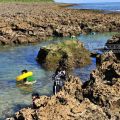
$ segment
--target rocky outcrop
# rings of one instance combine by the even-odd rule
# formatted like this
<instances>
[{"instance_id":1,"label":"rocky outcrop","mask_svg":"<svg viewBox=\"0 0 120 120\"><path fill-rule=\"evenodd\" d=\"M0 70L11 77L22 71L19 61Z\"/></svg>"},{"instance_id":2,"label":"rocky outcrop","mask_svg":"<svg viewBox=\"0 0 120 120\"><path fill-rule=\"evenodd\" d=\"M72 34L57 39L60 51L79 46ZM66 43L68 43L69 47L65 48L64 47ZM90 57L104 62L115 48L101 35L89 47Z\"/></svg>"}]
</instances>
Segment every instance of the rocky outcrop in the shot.
<instances>
[{"instance_id":1,"label":"rocky outcrop","mask_svg":"<svg viewBox=\"0 0 120 120\"><path fill-rule=\"evenodd\" d=\"M23 3L25 4L16 3L12 4L6 3L8 4L0 4L0 16L1 14L0 21L0 44L3 45L7 45L24 44L38 42L42 41L46 39L51 36L60 36L58 37L77 35L81 33L86 34L92 32L119 31L120 29L120 14L107 14L101 13L85 10L74 10L63 7L60 6L62 5L50 3L31 4Z\"/></svg>"},{"instance_id":2,"label":"rocky outcrop","mask_svg":"<svg viewBox=\"0 0 120 120\"><path fill-rule=\"evenodd\" d=\"M88 86L87 87L87 88L83 90L85 92L83 93L85 97L89 98L90 101L96 105L102 106L101 107L106 114L106 117L107 115L109 119L112 120L120 119L120 113L119 115L120 109L120 102L119 104L120 100L120 82L118 81L113 85L111 86L108 84L97 82Z\"/></svg>"},{"instance_id":3,"label":"rocky outcrop","mask_svg":"<svg viewBox=\"0 0 120 120\"><path fill-rule=\"evenodd\" d=\"M120 84L119 82L114 84L113 86L107 85L108 84L97 82L99 83L95 83L91 86L90 84L89 87L81 88L84 86L80 80L79 78L71 76L69 76L69 77L65 84L64 88L60 92L53 96L49 97L45 96L41 96L40 99L36 99L35 103L38 108L38 109L25 108L14 114L16 115L10 120L19 120L24 119L33 120L33 119L37 120L41 119L42 120L57 120L55 119L62 120L69 120L67 119L74 120L78 119L81 120L87 120L89 119L94 120L98 119L99 120L114 120L119 119L119 113L120 111L119 106L120 108L119 99L119 90ZM89 89L93 90L93 94L90 95L94 100L91 99L87 96L84 95L88 95L92 92ZM88 90L88 94L87 92ZM98 97L99 95L99 99Z\"/></svg>"},{"instance_id":4,"label":"rocky outcrop","mask_svg":"<svg viewBox=\"0 0 120 120\"><path fill-rule=\"evenodd\" d=\"M109 40L108 40L106 44L106 48L107 52L105 52L105 53L101 55L97 55L96 60L97 65L97 69L91 73L91 79L96 78L97 78L98 75L99 77L103 82L103 80L111 82L113 82L113 80L116 80L120 78L120 53L119 54L120 50L119 47L120 43L119 45L120 41L120 37L119 35L115 35L114 37ZM95 79L94 80L95 82Z\"/></svg>"},{"instance_id":5,"label":"rocky outcrop","mask_svg":"<svg viewBox=\"0 0 120 120\"><path fill-rule=\"evenodd\" d=\"M40 98L35 100L35 103L37 107L37 109L27 108L21 109L19 112L15 113L14 117L9 119L14 120L23 120L21 119L30 120L34 120L32 119L39 120L65 120L90 120L88 119L94 120L98 119L99 120L113 120L120 119L120 82L118 81L112 85L107 84L107 82L102 81L98 79L96 79L98 80L93 82L92 77L89 82L82 84L81 80L77 77L69 76L65 84L65 85L61 91L55 95L50 97L45 96L41 96Z\"/></svg>"},{"instance_id":6,"label":"rocky outcrop","mask_svg":"<svg viewBox=\"0 0 120 120\"><path fill-rule=\"evenodd\" d=\"M40 49L40 50L37 57L37 61L45 68L51 70L56 69L58 65L59 63L61 67L63 65L70 69L71 68L76 67L80 67L90 64L91 60L90 59L90 54L88 50L86 50L81 42L76 40L67 40L65 41L60 43L48 45L49 46L45 46L41 48Z\"/></svg>"},{"instance_id":7,"label":"rocky outcrop","mask_svg":"<svg viewBox=\"0 0 120 120\"><path fill-rule=\"evenodd\" d=\"M96 120L96 119L100 120L102 119L107 120L108 118L101 108L98 106L90 102L90 100L86 98L83 98L82 91L82 83L79 78L71 76L70 75L67 82L66 80L66 83L62 91L51 97L43 96L36 100L35 103L39 108L35 110L30 108L23 109L16 113L14 118L10 118L12 119L21 120L21 118L23 119L34 120L32 119L39 120L39 119L42 120L69 120L67 119L74 120L78 119L81 120L85 120L89 119Z\"/></svg>"},{"instance_id":8,"label":"rocky outcrop","mask_svg":"<svg viewBox=\"0 0 120 120\"><path fill-rule=\"evenodd\" d=\"M84 97L90 98L89 99L90 101L97 105L101 106L101 107L104 111L108 117L109 119L113 120L120 119L120 83L120 60L118 56L120 53L116 53L113 48L112 50L109 46L110 45L113 43L117 45L118 44L120 39L118 40L115 36L105 44L107 45L109 51L105 52L104 54L100 55L97 56L97 69L92 72L90 76L90 81L87 81L83 86L83 93Z\"/></svg>"}]
</instances>

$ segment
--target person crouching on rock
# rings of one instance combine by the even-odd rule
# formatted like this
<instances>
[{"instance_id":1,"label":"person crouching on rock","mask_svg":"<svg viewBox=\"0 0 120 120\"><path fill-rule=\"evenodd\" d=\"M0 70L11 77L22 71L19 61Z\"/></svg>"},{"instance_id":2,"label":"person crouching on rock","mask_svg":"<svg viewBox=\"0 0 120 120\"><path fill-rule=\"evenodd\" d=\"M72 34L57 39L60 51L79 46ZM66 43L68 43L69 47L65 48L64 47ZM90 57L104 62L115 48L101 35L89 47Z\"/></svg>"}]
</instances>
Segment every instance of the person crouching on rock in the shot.
<instances>
[{"instance_id":1,"label":"person crouching on rock","mask_svg":"<svg viewBox=\"0 0 120 120\"><path fill-rule=\"evenodd\" d=\"M61 90L62 90L63 85L64 87L64 82L66 78L66 71L65 70L61 68L57 68L57 69L54 76L53 77L54 82L53 89L53 93L55 94Z\"/></svg>"},{"instance_id":2,"label":"person crouching on rock","mask_svg":"<svg viewBox=\"0 0 120 120\"><path fill-rule=\"evenodd\" d=\"M32 96L32 100L33 108L35 109L40 108L36 106L35 101L35 100L40 98L38 93L33 93Z\"/></svg>"},{"instance_id":3,"label":"person crouching on rock","mask_svg":"<svg viewBox=\"0 0 120 120\"><path fill-rule=\"evenodd\" d=\"M59 77L57 77L54 79L53 92L54 95L62 89L61 82Z\"/></svg>"}]
</instances>

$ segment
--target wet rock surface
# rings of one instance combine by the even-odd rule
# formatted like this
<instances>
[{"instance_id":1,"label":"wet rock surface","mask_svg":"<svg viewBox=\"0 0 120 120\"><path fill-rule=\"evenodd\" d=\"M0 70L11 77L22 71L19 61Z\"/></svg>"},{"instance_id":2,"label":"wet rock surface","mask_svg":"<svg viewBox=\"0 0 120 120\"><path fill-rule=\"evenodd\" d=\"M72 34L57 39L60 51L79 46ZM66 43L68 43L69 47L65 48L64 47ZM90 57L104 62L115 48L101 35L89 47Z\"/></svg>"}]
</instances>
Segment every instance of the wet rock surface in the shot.
<instances>
[{"instance_id":1,"label":"wet rock surface","mask_svg":"<svg viewBox=\"0 0 120 120\"><path fill-rule=\"evenodd\" d=\"M100 106L93 104L89 99L85 98L83 98L82 89L82 83L79 78L73 76L69 76L68 80L67 80L65 85L62 91L51 97L43 96L36 100L35 103L37 107L40 107L37 109L25 108L16 113L14 118L12 119L20 120L21 118L24 119L33 120L33 118L37 120L57 120L55 119L62 120L69 120L67 119L73 120L77 119L81 120L85 120L90 119L94 120L99 119L97 120L106 119L104 120L108 119L108 118ZM77 93L78 91L79 95L75 93Z\"/></svg>"},{"instance_id":2,"label":"wet rock surface","mask_svg":"<svg viewBox=\"0 0 120 120\"><path fill-rule=\"evenodd\" d=\"M91 60L90 59L90 55L89 51L85 49L83 43L79 42L81 41L74 40L70 39L72 40L67 40L63 42L55 44L53 44L40 48L40 50L37 57L37 61L45 68L50 70L54 70L56 69L58 65L66 67L70 69L71 69L75 67L82 67L86 65L90 64Z\"/></svg>"},{"instance_id":3,"label":"wet rock surface","mask_svg":"<svg viewBox=\"0 0 120 120\"><path fill-rule=\"evenodd\" d=\"M106 46L107 50L109 51L110 50L116 55L117 59L119 59L120 61L120 34L118 32L118 34L113 36L112 38L107 41Z\"/></svg>"},{"instance_id":4,"label":"wet rock surface","mask_svg":"<svg viewBox=\"0 0 120 120\"><path fill-rule=\"evenodd\" d=\"M106 44L108 47L108 51L101 55L98 55L97 58L97 69L92 72L90 77L90 81L86 81L88 82L84 83L83 88L85 88L83 93L85 97L89 98L93 103L98 105L102 107L109 119L113 120L118 119L120 119L120 103L119 105L120 97L120 60L118 56L120 55L120 53L117 52L117 53L112 49L109 47L112 43L118 45L120 41L118 34L117 36L113 36L113 38L109 40L108 40Z\"/></svg>"},{"instance_id":5,"label":"wet rock surface","mask_svg":"<svg viewBox=\"0 0 120 120\"><path fill-rule=\"evenodd\" d=\"M38 98L35 102L35 103L38 108L39 109L25 108L14 114L16 115L12 118L11 119L19 120L23 119L34 120L32 119L39 120L57 120L55 119L62 120L60 119L66 120L70 119L71 120L87 120L89 119L94 120L98 119L99 120L115 120L120 118L119 114L120 110L120 82L116 82L115 84L111 86L103 82L101 84L100 82L89 85L89 88L88 86L83 89L84 83L83 85L79 78L73 76L69 76L68 80L66 82L64 87L62 91L61 91L55 95L50 97L45 96L41 96L39 100ZM92 90L93 94L90 94ZM87 97L90 96L91 98ZM80 94L75 94L78 93ZM87 92L88 90L88 94Z\"/></svg>"},{"instance_id":6,"label":"wet rock surface","mask_svg":"<svg viewBox=\"0 0 120 120\"><path fill-rule=\"evenodd\" d=\"M115 35L110 39L107 41L106 45L110 50L111 46L109 45L114 44L118 44L119 46L120 42L120 34L117 34ZM118 47L117 46L117 48L118 48Z\"/></svg>"},{"instance_id":7,"label":"wet rock surface","mask_svg":"<svg viewBox=\"0 0 120 120\"><path fill-rule=\"evenodd\" d=\"M0 44L3 45L12 45L21 44L34 43L42 41L46 39L51 36L56 36L61 37L66 36L77 35L81 33L86 34L92 32L119 31L120 29L120 14L107 14L90 11L84 10L74 10L62 7L60 5L51 3L36 3L32 4L22 3L10 3L2 4L1 2L0 7Z\"/></svg>"},{"instance_id":8,"label":"wet rock surface","mask_svg":"<svg viewBox=\"0 0 120 120\"><path fill-rule=\"evenodd\" d=\"M116 63L111 61L112 62L106 61L105 60L97 69L91 73L91 80L83 85L84 91L83 93L85 97L89 98L89 100L93 102L93 103L102 107L109 119L114 120L115 120L117 116L117 118L120 119L120 106L119 102L120 98L120 63Z\"/></svg>"},{"instance_id":9,"label":"wet rock surface","mask_svg":"<svg viewBox=\"0 0 120 120\"><path fill-rule=\"evenodd\" d=\"M11 119L19 120L23 119L28 120L34 120L32 119L39 120L57 120L55 119L62 120L69 120L67 119L74 120L87 120L89 119L94 120L98 119L99 120L113 120L120 119L120 113L119 115L120 109L120 82L116 82L115 84L111 86L103 82L101 84L100 82L92 84L88 86L83 89L82 87L84 86L78 77L69 76L68 81L66 81L66 83L62 91L61 91L52 97L42 96L34 102L38 108L39 109L25 108L14 114L16 115L12 118ZM91 93L92 91L92 95Z\"/></svg>"}]
</instances>

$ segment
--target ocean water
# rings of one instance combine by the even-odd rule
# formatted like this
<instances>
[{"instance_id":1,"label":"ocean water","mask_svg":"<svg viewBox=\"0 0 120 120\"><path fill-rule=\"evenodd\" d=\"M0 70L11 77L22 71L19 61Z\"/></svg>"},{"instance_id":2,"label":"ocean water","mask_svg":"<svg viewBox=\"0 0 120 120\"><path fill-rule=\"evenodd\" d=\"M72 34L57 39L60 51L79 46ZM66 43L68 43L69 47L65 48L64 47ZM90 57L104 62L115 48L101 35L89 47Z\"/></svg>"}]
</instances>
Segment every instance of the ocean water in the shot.
<instances>
[{"instance_id":1,"label":"ocean water","mask_svg":"<svg viewBox=\"0 0 120 120\"><path fill-rule=\"evenodd\" d=\"M41 95L51 95L52 93L52 88L53 84L52 79L53 71L46 71L37 63L35 59L39 50L41 46L49 44L53 42L59 42L62 40L69 39L67 38L62 38L64 39L59 38L55 38L54 40L34 45L28 45L12 47L1 47L0 50L0 120L4 120L4 118L8 117L12 114L17 111L21 108L28 106L32 103L31 98L31 93L35 91L36 91ZM106 41L110 38L111 38L114 33L99 33L94 34L86 35L81 35L77 37L80 40L84 43L86 48L92 51L99 47L103 47ZM15 79L17 75L19 75L23 69L27 69L28 70L33 71L35 77L37 81L36 84L32 85L23 85L17 84ZM83 68L79 68L74 70L74 74L78 76L84 81L88 80L89 79L89 75L92 70L95 69L96 65L95 59L92 59L92 64L87 66Z\"/></svg>"},{"instance_id":2,"label":"ocean water","mask_svg":"<svg viewBox=\"0 0 120 120\"><path fill-rule=\"evenodd\" d=\"M89 9L98 10L111 11L116 12L114 11L119 12L120 12L120 2L111 2L113 3L109 2L111 3L107 2L109 3L105 2L107 3L84 3L72 6L71 8L78 9Z\"/></svg>"},{"instance_id":3,"label":"ocean water","mask_svg":"<svg viewBox=\"0 0 120 120\"><path fill-rule=\"evenodd\" d=\"M86 47L89 51L93 51L96 52L101 53L100 49L103 48L104 48L104 46L108 39L110 39L113 35L117 34L113 32L109 33L109 32L107 33L94 33L86 35L82 35L81 33L81 35L77 37L77 39L84 43L85 49ZM90 77L90 75L91 71L95 69L96 67L96 59L94 58L90 59L92 60L92 64L89 65L82 68L78 68L74 70L74 74L83 80L83 82L88 80Z\"/></svg>"}]
</instances>

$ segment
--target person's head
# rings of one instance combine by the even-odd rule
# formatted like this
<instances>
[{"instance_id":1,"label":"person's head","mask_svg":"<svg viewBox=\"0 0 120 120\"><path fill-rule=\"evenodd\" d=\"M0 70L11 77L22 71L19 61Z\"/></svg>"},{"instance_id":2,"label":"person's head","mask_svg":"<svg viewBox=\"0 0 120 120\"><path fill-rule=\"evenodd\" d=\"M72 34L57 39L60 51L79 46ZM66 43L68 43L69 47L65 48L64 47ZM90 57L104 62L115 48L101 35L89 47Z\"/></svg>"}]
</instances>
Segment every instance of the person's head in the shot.
<instances>
[{"instance_id":1,"label":"person's head","mask_svg":"<svg viewBox=\"0 0 120 120\"><path fill-rule=\"evenodd\" d=\"M37 93L32 93L32 99L37 98L39 98L39 94Z\"/></svg>"},{"instance_id":2,"label":"person's head","mask_svg":"<svg viewBox=\"0 0 120 120\"><path fill-rule=\"evenodd\" d=\"M22 74L25 73L29 72L25 69L21 71Z\"/></svg>"},{"instance_id":3,"label":"person's head","mask_svg":"<svg viewBox=\"0 0 120 120\"><path fill-rule=\"evenodd\" d=\"M64 53L62 57L63 59L67 59L68 57L67 53Z\"/></svg>"}]
</instances>

